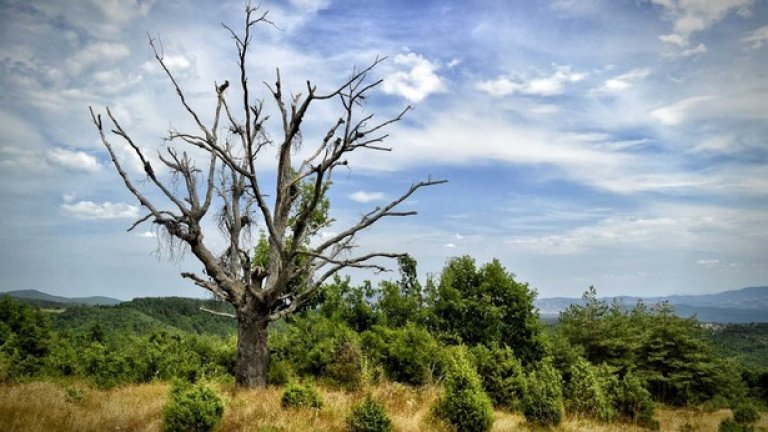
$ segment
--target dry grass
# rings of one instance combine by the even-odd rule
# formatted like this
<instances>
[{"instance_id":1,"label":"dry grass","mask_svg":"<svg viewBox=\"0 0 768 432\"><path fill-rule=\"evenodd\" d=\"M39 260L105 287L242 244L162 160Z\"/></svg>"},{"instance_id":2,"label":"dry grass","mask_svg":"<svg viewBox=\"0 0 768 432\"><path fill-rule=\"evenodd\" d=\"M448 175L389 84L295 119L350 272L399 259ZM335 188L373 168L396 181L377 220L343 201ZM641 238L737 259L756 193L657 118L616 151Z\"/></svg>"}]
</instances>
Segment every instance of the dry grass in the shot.
<instances>
[{"instance_id":1,"label":"dry grass","mask_svg":"<svg viewBox=\"0 0 768 432\"><path fill-rule=\"evenodd\" d=\"M82 383L69 383L36 382L32 383L0 386L0 431L14 432L77 431L162 431L161 416L169 385L161 383L140 385L104 391L91 388ZM294 431L345 431L345 419L353 404L366 397L364 392L351 393L325 388L319 389L325 403L321 410L303 409L285 409L280 406L281 388L237 392L232 385L220 385L218 389L225 400L225 415L217 431L289 432ZM430 410L441 391L435 387L416 389L393 383L385 383L371 389L373 397L384 404L392 418L396 431L447 432L447 428L432 418ZM679 431L682 426L689 424L698 432L717 431L719 422L731 414L726 410L709 413L693 410L659 409L656 417L660 422L662 431ZM587 419L568 417L554 431L640 432L645 430L630 424L599 424ZM497 410L493 431L534 431L520 415ZM68 385L80 388L85 396L80 402L67 402L65 389ZM768 431L768 416L764 414L757 426Z\"/></svg>"}]
</instances>

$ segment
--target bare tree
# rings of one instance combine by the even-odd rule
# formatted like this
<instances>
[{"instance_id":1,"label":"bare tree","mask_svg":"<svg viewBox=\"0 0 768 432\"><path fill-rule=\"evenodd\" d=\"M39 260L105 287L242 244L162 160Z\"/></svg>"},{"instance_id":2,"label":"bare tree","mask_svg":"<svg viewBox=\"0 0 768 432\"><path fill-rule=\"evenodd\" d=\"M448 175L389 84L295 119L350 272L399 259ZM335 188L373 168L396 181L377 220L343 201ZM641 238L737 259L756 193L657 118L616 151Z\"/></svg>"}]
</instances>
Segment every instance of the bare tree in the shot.
<instances>
[{"instance_id":1,"label":"bare tree","mask_svg":"<svg viewBox=\"0 0 768 432\"><path fill-rule=\"evenodd\" d=\"M234 306L238 327L235 373L238 385L246 387L265 386L269 364L268 327L271 322L282 319L308 303L321 285L342 269L355 267L384 271L375 258L397 258L403 254L379 252L355 255L353 251L357 234L384 218L414 215L415 211L401 211L396 208L420 188L446 182L429 178L413 184L398 198L361 216L357 223L325 239L318 234L335 222L327 217L326 196L335 168L348 165L346 155L355 151L386 151L384 128L400 120L411 107L406 107L397 117L374 123L373 114L358 114L367 95L382 82L369 80L370 71L383 60L378 58L367 67L356 71L335 90L322 94L307 80L305 95L285 96L279 70L274 85L264 84L281 122L280 139L273 139L265 131L266 116L263 101L253 99L246 69L246 61L256 25L269 22L267 13L249 5L245 12L245 27L240 35L225 25L237 48L241 100L231 101L227 98L228 80L212 89L217 99L213 117L208 125L191 105L164 59L162 47L151 37L149 42L156 58L177 94L180 103L195 125L193 132L169 131L169 146L157 157L177 183L169 185L168 178L157 173L141 148L121 125L110 109L106 108L107 120L90 108L92 119L119 175L147 213L130 227L128 231L145 222L154 223L173 240L185 246L203 265L205 274L181 273L184 277ZM301 126L312 103L333 100L340 102L341 116L327 131L306 158L299 162L292 159L303 140ZM109 137L116 137L129 145L142 162L146 181L164 195L164 207L151 201L139 190L118 158ZM268 146L278 151L274 196L267 196L257 175L256 161ZM207 247L201 223L207 215L215 217L229 246L218 256ZM262 248L256 248L249 234L258 221L264 232ZM181 149L185 145L206 157L193 157Z\"/></svg>"}]
</instances>

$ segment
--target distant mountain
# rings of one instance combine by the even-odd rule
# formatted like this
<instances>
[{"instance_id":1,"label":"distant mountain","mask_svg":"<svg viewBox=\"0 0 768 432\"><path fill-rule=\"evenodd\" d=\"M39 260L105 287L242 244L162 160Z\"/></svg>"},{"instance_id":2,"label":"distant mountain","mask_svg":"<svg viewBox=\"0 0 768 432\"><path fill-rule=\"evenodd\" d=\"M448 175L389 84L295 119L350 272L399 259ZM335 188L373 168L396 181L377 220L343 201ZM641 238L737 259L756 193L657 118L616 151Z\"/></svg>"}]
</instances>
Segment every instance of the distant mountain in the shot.
<instances>
[{"instance_id":1,"label":"distant mountain","mask_svg":"<svg viewBox=\"0 0 768 432\"><path fill-rule=\"evenodd\" d=\"M751 287L713 294L697 295L676 295L660 297L648 297L644 298L631 296L605 297L600 299L610 302L616 301L623 305L631 307L641 300L646 304L655 304L663 302L668 302L674 306L677 314L681 316L696 316L699 320L707 322L728 323L768 322L768 285L759 287ZM535 304L543 317L549 317L556 316L572 304L584 305L583 299L575 298L556 297L537 299Z\"/></svg>"},{"instance_id":2,"label":"distant mountain","mask_svg":"<svg viewBox=\"0 0 768 432\"><path fill-rule=\"evenodd\" d=\"M29 300L35 303L64 304L102 305L114 305L122 303L124 301L114 298L101 296L81 297L77 297L71 298L52 295L36 290L16 290L7 292L0 292L0 295L7 295L22 300Z\"/></svg>"}]
</instances>

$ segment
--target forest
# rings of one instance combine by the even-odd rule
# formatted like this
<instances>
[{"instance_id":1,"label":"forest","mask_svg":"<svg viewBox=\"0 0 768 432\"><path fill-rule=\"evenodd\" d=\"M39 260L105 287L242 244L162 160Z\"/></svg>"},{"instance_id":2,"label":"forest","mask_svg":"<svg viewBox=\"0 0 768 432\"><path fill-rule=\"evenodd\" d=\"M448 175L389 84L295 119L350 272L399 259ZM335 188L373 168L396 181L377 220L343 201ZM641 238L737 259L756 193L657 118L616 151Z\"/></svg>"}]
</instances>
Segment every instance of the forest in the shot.
<instances>
[{"instance_id":1,"label":"forest","mask_svg":"<svg viewBox=\"0 0 768 432\"><path fill-rule=\"evenodd\" d=\"M109 418L78 424L73 413L88 406L90 398L129 389L135 395L151 390L155 409L128 430L341 430L364 431L403 430L446 430L469 431L535 429L573 430L575 424L595 430L761 430L767 425L762 415L768 403L767 327L763 324L706 327L694 318L679 318L671 305L639 303L630 309L601 300L592 286L584 294L584 303L563 311L556 323L543 323L533 303L537 293L510 273L497 259L481 265L469 256L451 258L439 274L420 282L416 275L416 262L407 256L399 259L399 276L395 280L355 285L341 276L323 286L303 309L270 327L269 388L244 391L234 386L236 320L199 309L231 313L231 305L217 301L180 298L142 298L112 306L67 305L63 308L31 306L5 296L0 302L0 430L45 430L45 417L65 416L57 428L98 430ZM32 420L34 386L48 385L59 400L40 418ZM271 416L237 414L251 404L246 397L257 398L260 404L277 404ZM695 420L712 417L715 424L699 424ZM27 395L27 399L13 396L15 390Z\"/></svg>"}]
</instances>

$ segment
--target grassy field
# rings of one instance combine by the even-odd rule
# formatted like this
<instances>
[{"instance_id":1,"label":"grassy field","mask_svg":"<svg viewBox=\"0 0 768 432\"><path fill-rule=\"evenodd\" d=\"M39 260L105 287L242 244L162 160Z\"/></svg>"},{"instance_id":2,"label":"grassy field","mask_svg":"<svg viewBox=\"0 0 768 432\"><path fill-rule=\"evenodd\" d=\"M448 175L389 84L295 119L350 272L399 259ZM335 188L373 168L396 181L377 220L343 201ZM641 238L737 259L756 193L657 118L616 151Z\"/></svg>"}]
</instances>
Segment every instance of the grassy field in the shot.
<instances>
[{"instance_id":1,"label":"grassy field","mask_svg":"<svg viewBox=\"0 0 768 432\"><path fill-rule=\"evenodd\" d=\"M0 386L0 431L36 432L51 431L162 431L162 412L169 386L163 382L105 390L93 389L82 383L33 382L22 384ZM326 405L320 410L302 409L283 409L280 405L280 387L257 391L237 391L230 385L218 385L226 406L224 417L216 431L246 431L267 432L290 431L345 431L344 420L353 404L365 396L361 393L350 393L324 388L319 389ZM430 408L439 396L439 390L434 387L418 389L387 383L371 389L374 397L384 403L392 418L396 431L448 431L444 426L431 417ZM709 413L695 410L657 409L657 415L662 431L677 431L688 423L696 431L716 431L720 421L730 416L730 412L726 410ZM630 424L602 425L589 420L574 418L567 418L555 431L598 431L607 432L630 431L645 431ZM493 431L532 431L521 415L497 411ZM82 399L76 400L67 397L66 387L82 389ZM768 430L768 415L764 414L757 428Z\"/></svg>"}]
</instances>

